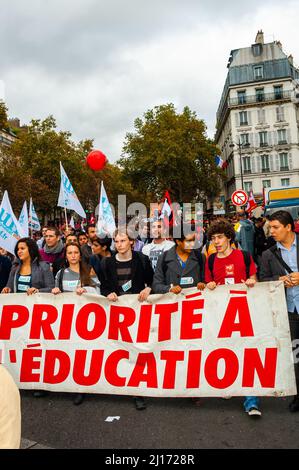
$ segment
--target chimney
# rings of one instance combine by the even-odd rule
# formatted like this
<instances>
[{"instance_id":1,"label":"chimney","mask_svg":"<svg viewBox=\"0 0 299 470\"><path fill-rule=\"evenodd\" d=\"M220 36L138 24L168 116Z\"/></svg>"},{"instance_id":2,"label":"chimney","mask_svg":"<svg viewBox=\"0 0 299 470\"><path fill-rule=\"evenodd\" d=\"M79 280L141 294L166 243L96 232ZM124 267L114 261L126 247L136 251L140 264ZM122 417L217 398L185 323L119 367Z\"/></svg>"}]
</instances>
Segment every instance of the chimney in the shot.
<instances>
[{"instance_id":1,"label":"chimney","mask_svg":"<svg viewBox=\"0 0 299 470\"><path fill-rule=\"evenodd\" d=\"M264 34L262 30L259 30L257 33L255 40L255 43L258 44L264 44Z\"/></svg>"},{"instance_id":2,"label":"chimney","mask_svg":"<svg viewBox=\"0 0 299 470\"><path fill-rule=\"evenodd\" d=\"M288 57L289 62L292 64L293 64L293 57L294 56L290 55Z\"/></svg>"},{"instance_id":3,"label":"chimney","mask_svg":"<svg viewBox=\"0 0 299 470\"><path fill-rule=\"evenodd\" d=\"M278 48L279 46L281 50L282 48L282 43L278 40L279 41L275 41L278 46Z\"/></svg>"}]
</instances>

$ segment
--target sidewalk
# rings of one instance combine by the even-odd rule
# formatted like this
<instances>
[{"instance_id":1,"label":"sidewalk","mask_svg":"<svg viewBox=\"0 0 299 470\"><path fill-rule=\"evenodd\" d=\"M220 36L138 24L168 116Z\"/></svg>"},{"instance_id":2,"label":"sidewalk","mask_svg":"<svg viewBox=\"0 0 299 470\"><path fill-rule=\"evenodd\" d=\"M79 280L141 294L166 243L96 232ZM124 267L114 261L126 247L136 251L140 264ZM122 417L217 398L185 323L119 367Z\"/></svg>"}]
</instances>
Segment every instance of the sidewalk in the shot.
<instances>
[{"instance_id":1,"label":"sidewalk","mask_svg":"<svg viewBox=\"0 0 299 470\"><path fill-rule=\"evenodd\" d=\"M50 447L44 446L34 441L29 440L24 438L21 438L21 444L20 449L51 449Z\"/></svg>"}]
</instances>

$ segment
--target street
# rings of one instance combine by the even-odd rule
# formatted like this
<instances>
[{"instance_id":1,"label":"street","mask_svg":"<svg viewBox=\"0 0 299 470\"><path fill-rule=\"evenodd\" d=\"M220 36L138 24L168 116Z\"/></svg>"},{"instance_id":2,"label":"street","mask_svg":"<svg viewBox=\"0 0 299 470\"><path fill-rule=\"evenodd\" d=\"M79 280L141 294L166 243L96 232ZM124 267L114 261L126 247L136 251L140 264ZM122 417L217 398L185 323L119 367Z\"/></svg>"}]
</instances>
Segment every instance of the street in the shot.
<instances>
[{"instance_id":1,"label":"street","mask_svg":"<svg viewBox=\"0 0 299 470\"><path fill-rule=\"evenodd\" d=\"M132 397L108 395L87 395L85 400L79 407L72 404L72 394L62 393L53 393L41 398L34 398L31 391L21 391L22 407L22 448L85 449L240 449L298 449L299 445L298 431L299 413L290 413L287 406L292 397L280 398L262 398L262 417L256 420L249 418L243 410L241 397L236 397L226 400L219 398L202 398L198 407L189 398L147 398L148 408L140 412L135 409ZM109 421L105 421L109 417L120 417Z\"/></svg>"}]
</instances>

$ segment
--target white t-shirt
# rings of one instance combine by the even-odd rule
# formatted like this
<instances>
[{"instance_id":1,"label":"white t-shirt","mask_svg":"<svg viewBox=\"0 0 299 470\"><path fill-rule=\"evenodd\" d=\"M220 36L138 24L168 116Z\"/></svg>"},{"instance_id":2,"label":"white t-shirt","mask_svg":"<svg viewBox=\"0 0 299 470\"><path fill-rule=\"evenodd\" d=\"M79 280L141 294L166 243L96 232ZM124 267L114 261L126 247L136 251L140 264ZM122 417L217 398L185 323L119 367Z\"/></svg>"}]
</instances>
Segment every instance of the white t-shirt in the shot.
<instances>
[{"instance_id":1,"label":"white t-shirt","mask_svg":"<svg viewBox=\"0 0 299 470\"><path fill-rule=\"evenodd\" d=\"M153 270L155 271L157 264L158 259L159 257L163 252L168 250L174 246L176 244L172 241L168 240L165 240L161 243L154 243L154 241L149 244L145 245L142 250L143 254L149 257Z\"/></svg>"}]
</instances>

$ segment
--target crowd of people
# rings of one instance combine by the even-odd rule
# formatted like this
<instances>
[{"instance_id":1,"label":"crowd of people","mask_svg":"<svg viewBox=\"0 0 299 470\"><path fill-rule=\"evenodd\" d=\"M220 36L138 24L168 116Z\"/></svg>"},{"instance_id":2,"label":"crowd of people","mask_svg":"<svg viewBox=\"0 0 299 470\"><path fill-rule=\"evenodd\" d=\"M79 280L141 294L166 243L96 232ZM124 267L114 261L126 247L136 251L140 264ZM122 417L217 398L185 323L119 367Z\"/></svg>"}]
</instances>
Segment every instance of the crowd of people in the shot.
<instances>
[{"instance_id":1,"label":"crowd of people","mask_svg":"<svg viewBox=\"0 0 299 470\"><path fill-rule=\"evenodd\" d=\"M214 290L219 285L243 283L251 289L257 282L280 280L284 282L292 340L299 340L299 245L294 222L289 212L279 210L266 219L262 217L250 220L244 211L231 218L216 218L202 227L199 234L192 222L182 222L180 235L165 234L165 227L161 219L154 220L150 225L144 220L139 226L138 236L125 226L119 226L112 238L98 235L95 224L88 225L85 232L67 228L62 232L56 227L44 226L39 239L23 238L18 240L15 249L15 257L0 249L0 288L2 294L17 293L35 294L39 292L46 292L58 295L63 292L73 292L79 295L86 293L101 294L114 303L122 295L137 294L140 302L145 302L151 293L180 293L184 288L195 287L200 290ZM260 399L245 396L244 407L249 416L261 416ZM147 408L146 400L141 397L134 397L136 409L141 410ZM299 395L295 395L289 406L290 412L299 411ZM85 395L75 394L74 403L79 406ZM297 390L299 385L298 364L295 364ZM42 396L45 392L35 391L34 396Z\"/></svg>"}]
</instances>

